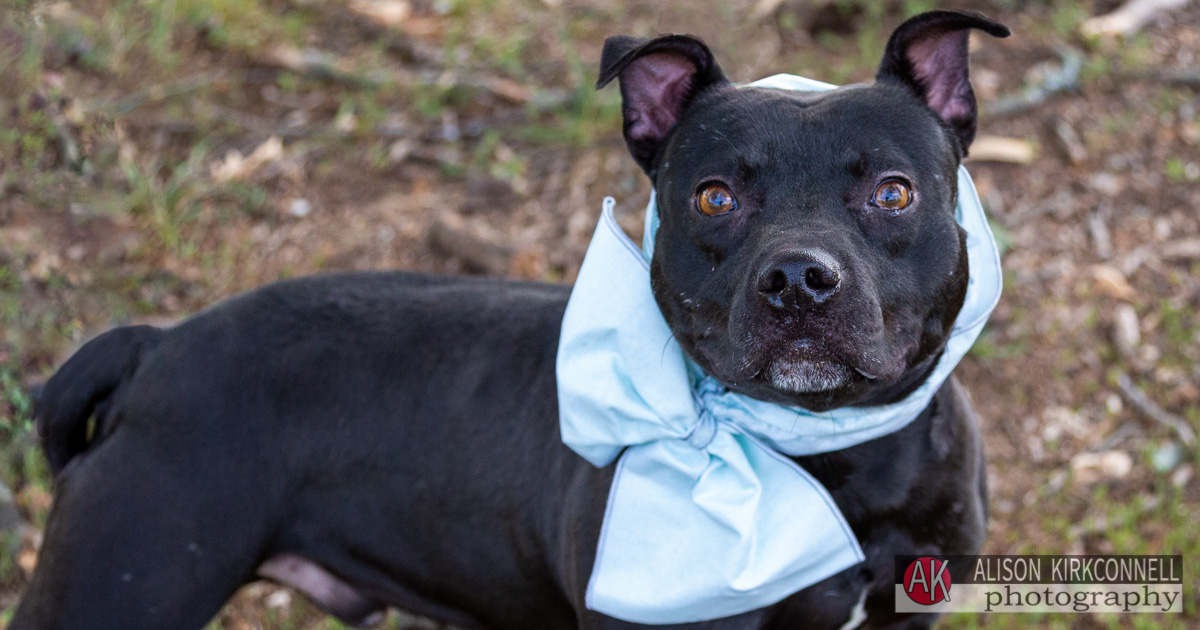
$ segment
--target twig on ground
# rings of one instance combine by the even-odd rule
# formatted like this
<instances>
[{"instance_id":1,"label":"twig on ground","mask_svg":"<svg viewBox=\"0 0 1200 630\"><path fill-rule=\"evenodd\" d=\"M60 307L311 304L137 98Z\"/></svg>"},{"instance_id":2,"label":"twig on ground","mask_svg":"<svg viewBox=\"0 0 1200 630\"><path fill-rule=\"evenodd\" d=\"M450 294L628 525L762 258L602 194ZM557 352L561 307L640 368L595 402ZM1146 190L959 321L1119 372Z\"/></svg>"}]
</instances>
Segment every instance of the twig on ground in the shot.
<instances>
[{"instance_id":1,"label":"twig on ground","mask_svg":"<svg viewBox=\"0 0 1200 630\"><path fill-rule=\"evenodd\" d=\"M1083 66L1084 56L1080 51L1072 47L1064 47L1057 50L1062 65L1055 71L1049 72L1038 82L1027 86L1019 92L1000 97L987 108L987 114L991 116L1003 116L1019 114L1041 105L1060 92L1077 91L1080 85L1080 76Z\"/></svg>"},{"instance_id":2,"label":"twig on ground","mask_svg":"<svg viewBox=\"0 0 1200 630\"><path fill-rule=\"evenodd\" d=\"M1154 81L1179 86L1200 88L1200 72L1175 70L1168 70L1164 71L1151 71L1129 72L1121 71L1115 72L1113 76L1120 79Z\"/></svg>"},{"instance_id":3,"label":"twig on ground","mask_svg":"<svg viewBox=\"0 0 1200 630\"><path fill-rule=\"evenodd\" d=\"M1125 422L1110 434L1099 444L1087 450L1094 452L1098 452L1110 450L1115 448L1127 439L1132 438L1141 437L1141 432L1138 426L1132 422Z\"/></svg>"},{"instance_id":4,"label":"twig on ground","mask_svg":"<svg viewBox=\"0 0 1200 630\"><path fill-rule=\"evenodd\" d=\"M1162 258L1169 260L1193 260L1200 259L1200 238L1195 239L1186 239L1173 241L1162 245L1160 251Z\"/></svg>"},{"instance_id":5,"label":"twig on ground","mask_svg":"<svg viewBox=\"0 0 1200 630\"><path fill-rule=\"evenodd\" d=\"M88 165L70 125L57 107L52 107L50 113L50 121L55 131L56 141L60 157L63 163L75 173L82 174Z\"/></svg>"},{"instance_id":6,"label":"twig on ground","mask_svg":"<svg viewBox=\"0 0 1200 630\"><path fill-rule=\"evenodd\" d=\"M568 103L572 97L568 92L530 87L510 79L479 72L423 72L413 76L406 72L380 70L362 75L343 70L348 64L331 53L309 48L303 50L286 46L278 48L262 62L271 67L282 68L312 79L329 81L360 89L381 87L391 82L406 82L446 87L463 86L484 91L502 100L519 105L532 104L542 109L552 109Z\"/></svg>"},{"instance_id":7,"label":"twig on ground","mask_svg":"<svg viewBox=\"0 0 1200 630\"><path fill-rule=\"evenodd\" d=\"M1155 421L1166 426L1174 431L1184 445L1190 448L1194 447L1196 443L1196 438L1194 430L1186 420L1163 409L1155 402L1140 388L1133 381L1127 373L1122 373L1118 378L1118 386L1122 393L1131 404L1141 412Z\"/></svg>"},{"instance_id":8,"label":"twig on ground","mask_svg":"<svg viewBox=\"0 0 1200 630\"><path fill-rule=\"evenodd\" d=\"M164 100L204 88L224 79L230 79L235 78L223 69L198 73L164 84L156 84L112 102L95 104L86 108L95 111L106 111L117 115L126 113L144 105Z\"/></svg>"},{"instance_id":9,"label":"twig on ground","mask_svg":"<svg viewBox=\"0 0 1200 630\"><path fill-rule=\"evenodd\" d=\"M1107 14L1087 19L1080 27L1080 33L1087 37L1106 36L1127 36L1135 33L1165 13L1178 9L1187 4L1189 0L1129 0L1117 9Z\"/></svg>"},{"instance_id":10,"label":"twig on ground","mask_svg":"<svg viewBox=\"0 0 1200 630\"><path fill-rule=\"evenodd\" d=\"M447 212L437 218L431 227L428 236L431 246L458 259L469 269L493 275L503 275L508 273L514 251L496 239L473 228L462 218L456 214Z\"/></svg>"}]
</instances>

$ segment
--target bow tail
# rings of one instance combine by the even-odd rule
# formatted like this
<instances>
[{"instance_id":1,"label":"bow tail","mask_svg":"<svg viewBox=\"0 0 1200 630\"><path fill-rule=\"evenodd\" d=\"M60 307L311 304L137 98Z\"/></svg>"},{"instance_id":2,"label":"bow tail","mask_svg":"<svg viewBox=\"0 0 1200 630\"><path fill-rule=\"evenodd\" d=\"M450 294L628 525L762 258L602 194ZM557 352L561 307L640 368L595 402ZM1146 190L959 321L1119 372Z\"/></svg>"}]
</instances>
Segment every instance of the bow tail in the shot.
<instances>
[{"instance_id":1,"label":"bow tail","mask_svg":"<svg viewBox=\"0 0 1200 630\"><path fill-rule=\"evenodd\" d=\"M747 436L721 429L705 449L697 449L675 440L664 440L628 448L618 465L588 593L588 608L622 619L639 623L682 623L729 616L767 606L860 562L864 556L851 530L824 488L801 468Z\"/></svg>"}]
</instances>

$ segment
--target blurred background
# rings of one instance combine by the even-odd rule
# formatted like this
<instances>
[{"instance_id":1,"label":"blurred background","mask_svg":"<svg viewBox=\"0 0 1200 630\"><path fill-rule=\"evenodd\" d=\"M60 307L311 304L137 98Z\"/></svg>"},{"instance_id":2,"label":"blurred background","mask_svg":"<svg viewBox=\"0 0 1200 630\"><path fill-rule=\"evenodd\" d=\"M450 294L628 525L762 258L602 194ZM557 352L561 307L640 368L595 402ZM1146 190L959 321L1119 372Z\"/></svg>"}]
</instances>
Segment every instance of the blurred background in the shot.
<instances>
[{"instance_id":1,"label":"blurred background","mask_svg":"<svg viewBox=\"0 0 1200 630\"><path fill-rule=\"evenodd\" d=\"M650 188L622 145L617 90L592 91L602 40L610 34L694 33L708 41L735 82L787 71L835 83L871 80L890 30L908 15L939 7L979 9L1013 27L1012 39L975 39L972 75L983 113L971 169L1004 252L1005 294L987 329L959 370L984 423L991 485L989 553L1150 553L1186 556L1184 616L957 616L944 627L1173 628L1200 627L1200 485L1195 433L1200 423L1200 4L1193 0L1052 0L885 1L849 0L375 0L3 0L0 32L0 630L32 569L53 490L30 423L27 389L87 338L117 323L171 323L223 297L281 278L334 270L395 268L514 276L557 282L572 281L606 194L624 209L643 208ZM210 628L318 629L342 627L287 590L262 582L247 586ZM383 628L440 628L435 624L393 612Z\"/></svg>"}]
</instances>

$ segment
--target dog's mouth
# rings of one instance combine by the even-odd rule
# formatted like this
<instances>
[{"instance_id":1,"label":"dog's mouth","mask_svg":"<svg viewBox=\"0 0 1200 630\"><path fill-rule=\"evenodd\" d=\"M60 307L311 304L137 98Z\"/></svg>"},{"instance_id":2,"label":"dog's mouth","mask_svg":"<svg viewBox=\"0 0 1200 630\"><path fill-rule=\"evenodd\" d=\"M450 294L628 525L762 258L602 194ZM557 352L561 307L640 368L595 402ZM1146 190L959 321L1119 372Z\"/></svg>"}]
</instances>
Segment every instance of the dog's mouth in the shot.
<instances>
[{"instance_id":1,"label":"dog's mouth","mask_svg":"<svg viewBox=\"0 0 1200 630\"><path fill-rule=\"evenodd\" d=\"M744 344L725 343L711 338L701 340L693 348L702 367L734 390L759 398L789 404L816 405L822 407L848 404L877 387L886 387L904 371L904 355L884 343L841 344L807 336L785 342L776 337L769 338L757 336L742 337Z\"/></svg>"},{"instance_id":2,"label":"dog's mouth","mask_svg":"<svg viewBox=\"0 0 1200 630\"><path fill-rule=\"evenodd\" d=\"M732 310L723 312L718 305L708 309L694 309L675 321L674 332L686 352L707 372L732 390L762 400L820 410L857 404L877 392L890 387L902 377L915 346L915 339L907 343L909 335L886 335L885 331L908 327L884 325L881 315L838 312L810 313L803 318L763 317L761 310L740 308L735 304Z\"/></svg>"}]
</instances>

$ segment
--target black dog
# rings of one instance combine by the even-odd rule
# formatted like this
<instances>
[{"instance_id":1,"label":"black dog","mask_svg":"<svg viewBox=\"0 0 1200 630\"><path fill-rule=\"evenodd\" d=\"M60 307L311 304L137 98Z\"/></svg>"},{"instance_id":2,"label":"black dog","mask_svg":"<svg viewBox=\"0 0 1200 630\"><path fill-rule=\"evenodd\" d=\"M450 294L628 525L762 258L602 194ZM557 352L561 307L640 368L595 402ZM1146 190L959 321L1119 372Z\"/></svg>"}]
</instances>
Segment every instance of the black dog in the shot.
<instances>
[{"instance_id":1,"label":"black dog","mask_svg":"<svg viewBox=\"0 0 1200 630\"><path fill-rule=\"evenodd\" d=\"M586 609L584 599L614 467L593 468L560 442L554 361L568 287L393 273L360 273L285 281L230 300L168 330L136 326L113 330L88 343L46 384L36 418L58 486L39 562L10 630L188 629L202 627L240 586L260 575L297 587L335 616L363 623L389 604L471 628L636 628ZM738 87L728 81L704 44L692 37L612 38L605 45L599 85L620 79L629 151L658 189L661 222L651 274L657 300L679 343L698 364L736 392L816 410L890 402L918 387L939 355L965 296L968 267L963 234L954 221L956 169L974 135L976 110L966 62L969 28L1005 37L1007 28L974 14L932 12L913 18L892 34L875 83L818 94ZM866 561L765 609L688 628L926 627L935 618L894 614L893 555L977 552L985 529L985 477L976 423L958 384L951 378L920 417L899 432L841 451L794 459L828 488L866 552Z\"/></svg>"}]
</instances>

